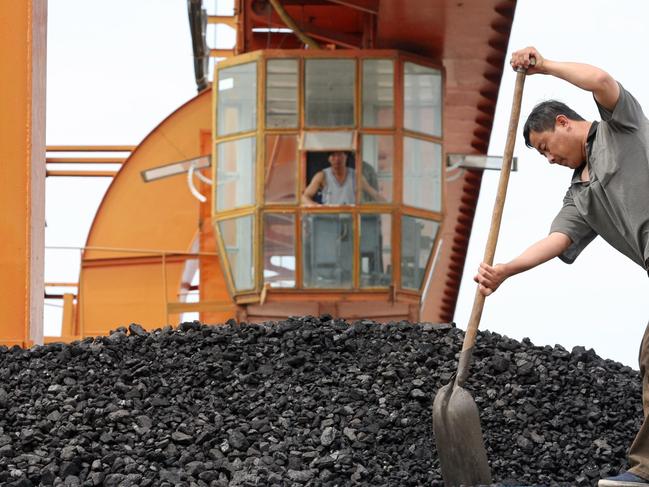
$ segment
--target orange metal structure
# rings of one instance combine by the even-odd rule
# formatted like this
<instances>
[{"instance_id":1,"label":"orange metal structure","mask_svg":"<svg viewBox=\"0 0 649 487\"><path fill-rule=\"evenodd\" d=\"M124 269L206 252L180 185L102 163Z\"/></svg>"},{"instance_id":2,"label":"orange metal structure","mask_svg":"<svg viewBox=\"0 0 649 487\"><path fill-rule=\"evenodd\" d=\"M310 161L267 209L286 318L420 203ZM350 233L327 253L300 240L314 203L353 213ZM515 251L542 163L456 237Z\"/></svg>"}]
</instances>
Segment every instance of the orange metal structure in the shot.
<instances>
[{"instance_id":1,"label":"orange metal structure","mask_svg":"<svg viewBox=\"0 0 649 487\"><path fill-rule=\"evenodd\" d=\"M347 317L362 317L367 307L361 304L368 295L359 294L335 307L318 305L315 294L302 294L299 306L284 302L263 286L254 295L232 298L218 253L212 222L212 190L202 182L197 188L208 200L202 204L189 193L186 177L176 176L145 184L140 175L143 170L212 153L212 92L206 88L160 123L124 160L110 159L123 164L118 172L98 174L114 177L93 222L82 257L77 296L65 292L63 340L103 334L118 326L137 321L149 329L177 322L181 312L199 311L204 322L221 322L230 317L243 319L280 317L296 313L332 312ZM486 154L515 6L515 0L472 0L461 2L444 0L284 0L279 2L304 35L314 38L326 51L369 49L397 50L417 56L444 70L443 125L443 153ZM4 160L16 160L8 181L15 189L0 192L7 204L26 201L2 223L15 240L0 239L0 295L11 298L11 306L3 306L0 324L0 343L30 344L29 324L39 309L28 306L43 296L42 275L29 269L41 265L42 242L33 243L42 232L42 205L36 198L45 176L45 155L39 116L45 104L35 82L45 77L37 67L44 57L44 45L36 41L44 23L44 1L33 1L20 8L0 5L1 30L0 65L11 90L12 107L0 114L0 134L20 143L16 146L0 144ZM437 238L436 266L420 292L405 300L400 317L441 322L452 321L481 181L481 171L467 169L444 186L444 212ZM234 17L209 17L208 23L223 23L236 29L238 39L233 50L201 49L203 56L243 56L260 49L303 49L303 44L294 33L275 30L286 26L270 2L263 0L236 0ZM196 269L200 269L200 303L182 301ZM13 67L32 64L33 79L21 78ZM340 294L320 293L323 302L335 303ZM64 161L49 157L50 165ZM29 32L35 41L25 45Z\"/></svg>"},{"instance_id":2,"label":"orange metal structure","mask_svg":"<svg viewBox=\"0 0 649 487\"><path fill-rule=\"evenodd\" d=\"M149 134L130 155L111 184L98 210L87 240L86 249L83 253L74 336L92 336L102 334L117 326L137 322L151 328L178 322L180 310L188 311L190 307L180 305L179 292L191 283L182 279L189 260L199 260L210 268L202 278L210 281L202 287L201 299L208 304L211 319L219 321L230 317L232 308L215 255L215 247L209 241L209 221L202 223L200 203L188 192L185 178L179 177L162 180L147 185L140 177L141 171L170 162L197 156L209 150L211 119L211 99L209 91L205 91L173 113ZM196 256L193 248L205 254Z\"/></svg>"},{"instance_id":3,"label":"orange metal structure","mask_svg":"<svg viewBox=\"0 0 649 487\"><path fill-rule=\"evenodd\" d=\"M43 325L43 302L44 206L45 168L43 162L45 151L45 70L46 0L36 0L27 2L0 2L0 125L0 166L2 170L0 181L0 288L0 344L25 346L42 341Z\"/></svg>"}]
</instances>

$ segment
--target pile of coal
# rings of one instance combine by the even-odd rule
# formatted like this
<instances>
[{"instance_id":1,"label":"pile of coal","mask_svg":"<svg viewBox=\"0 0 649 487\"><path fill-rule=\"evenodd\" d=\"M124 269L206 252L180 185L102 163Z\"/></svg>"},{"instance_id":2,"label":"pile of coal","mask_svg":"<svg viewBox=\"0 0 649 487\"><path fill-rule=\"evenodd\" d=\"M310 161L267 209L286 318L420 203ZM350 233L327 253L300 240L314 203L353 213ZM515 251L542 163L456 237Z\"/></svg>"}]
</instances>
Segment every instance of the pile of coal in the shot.
<instances>
[{"instance_id":1,"label":"pile of coal","mask_svg":"<svg viewBox=\"0 0 649 487\"><path fill-rule=\"evenodd\" d=\"M129 486L300 486L305 485L442 486L441 475L432 429L431 404L437 390L452 379L464 333L455 327L401 322L383 325L369 321L347 322L324 316L296 318L261 325L232 323L211 327L195 322L149 332L136 325L119 329L108 336L67 344L51 344L27 349L0 347L0 485ZM527 339L520 342L484 331L479 336L467 388L477 401L494 481L507 485L594 485L598 479L625 467L625 453L642 420L641 387L637 371L596 355L591 349L534 346Z\"/></svg>"}]
</instances>

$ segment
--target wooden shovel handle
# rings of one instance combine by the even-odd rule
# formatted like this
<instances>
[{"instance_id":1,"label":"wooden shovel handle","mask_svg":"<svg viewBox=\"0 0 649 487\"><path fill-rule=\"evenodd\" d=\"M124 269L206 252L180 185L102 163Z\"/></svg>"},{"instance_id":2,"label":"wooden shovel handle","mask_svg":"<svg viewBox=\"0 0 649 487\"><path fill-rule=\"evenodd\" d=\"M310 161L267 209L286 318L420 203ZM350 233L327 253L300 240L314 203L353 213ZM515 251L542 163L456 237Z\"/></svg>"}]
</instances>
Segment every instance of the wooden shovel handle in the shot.
<instances>
[{"instance_id":1,"label":"wooden shovel handle","mask_svg":"<svg viewBox=\"0 0 649 487\"><path fill-rule=\"evenodd\" d=\"M512 162L516 136L520 114L523 89L527 70L519 70L517 73L509 125L498 189L492 216L491 225L486 246L483 262L492 265L495 253L498 236L500 228ZM484 305L485 297L477 287L472 310L463 343L462 352L471 349L474 345Z\"/></svg>"}]
</instances>

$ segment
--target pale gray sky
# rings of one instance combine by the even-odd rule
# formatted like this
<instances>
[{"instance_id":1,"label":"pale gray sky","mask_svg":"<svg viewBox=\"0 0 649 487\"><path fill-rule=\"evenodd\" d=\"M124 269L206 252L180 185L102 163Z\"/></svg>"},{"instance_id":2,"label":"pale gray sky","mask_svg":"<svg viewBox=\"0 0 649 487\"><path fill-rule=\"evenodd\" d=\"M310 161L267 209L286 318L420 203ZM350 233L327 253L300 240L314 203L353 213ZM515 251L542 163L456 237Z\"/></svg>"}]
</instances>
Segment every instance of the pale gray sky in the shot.
<instances>
[{"instance_id":1,"label":"pale gray sky","mask_svg":"<svg viewBox=\"0 0 649 487\"><path fill-rule=\"evenodd\" d=\"M49 0L48 7L47 97L47 127L46 140L48 145L136 145L167 116L196 94L193 66L193 57L186 0L113 0L109 2L98 0ZM84 246L93 217L110 180L106 178L48 178L46 185L46 246ZM77 251L46 250L45 281L78 282L80 255ZM60 301L48 301L45 310L45 333L59 334L61 320ZM55 169L94 169L89 167L59 166ZM218 0L221 5L231 9L232 0ZM203 2L213 10L215 0ZM220 9L219 14L229 13Z\"/></svg>"},{"instance_id":2,"label":"pale gray sky","mask_svg":"<svg viewBox=\"0 0 649 487\"><path fill-rule=\"evenodd\" d=\"M191 46L185 0L58 0L49 2L48 41L47 144L137 144L166 116L195 94ZM637 348L649 315L649 280L643 270L597 238L572 266L556 261L509 280L486 302L481 327L519 339L528 336L538 345L559 343L567 347L582 345L594 348L600 355L637 367ZM562 0L519 0L508 51L534 44L546 58L593 63L607 70L625 85L649 111L648 66L641 58L639 46L644 46L649 5L640 0ZM519 157L519 171L512 174L495 261L509 260L534 241L545 236L570 181L570 170L551 166L534 151L525 148L520 136L514 153ZM109 180L49 178L47 182L47 246L83 246L90 223ZM483 253L499 172L485 174L455 319L460 328L467 324L475 289L472 278ZM536 103L552 96L569 104L586 118L598 118L590 95L549 77L533 76L527 79L522 112L522 121ZM515 73L507 69L502 82L489 154L503 154ZM46 280L77 281L80 255L74 252L50 251L46 252ZM60 310L49 305L46 309L46 330L56 331L60 323ZM205 3L213 9L214 0Z\"/></svg>"},{"instance_id":3,"label":"pale gray sky","mask_svg":"<svg viewBox=\"0 0 649 487\"><path fill-rule=\"evenodd\" d=\"M566 265L557 259L505 282L497 292L486 300L481 327L519 339L529 337L537 345L560 343L566 347L581 345L594 348L601 356L614 359L637 368L638 346L649 317L649 280L645 271L598 238L582 254L573 265ZM639 62L640 48L646 41L646 23L649 13L649 5L639 0L624 0L612 3L604 0L538 1L522 0L518 4L508 52L530 45L535 46L545 57L556 60L584 62L600 66L616 77L649 111L649 87L646 82L649 71L646 63ZM511 176L495 262L507 261L516 256L530 244L546 235L552 220L560 208L571 177L571 169L551 165L535 151L526 148L519 128L515 152L519 159L519 171ZM474 297L475 287L472 278L483 255L499 173L485 173L455 319L459 327L466 327ZM599 118L591 95L562 81L536 74L526 79L520 126L536 103L549 98L556 98L570 105L585 118L594 120ZM502 81L489 152L502 155L504 148L515 77L515 73L508 68Z\"/></svg>"}]
</instances>

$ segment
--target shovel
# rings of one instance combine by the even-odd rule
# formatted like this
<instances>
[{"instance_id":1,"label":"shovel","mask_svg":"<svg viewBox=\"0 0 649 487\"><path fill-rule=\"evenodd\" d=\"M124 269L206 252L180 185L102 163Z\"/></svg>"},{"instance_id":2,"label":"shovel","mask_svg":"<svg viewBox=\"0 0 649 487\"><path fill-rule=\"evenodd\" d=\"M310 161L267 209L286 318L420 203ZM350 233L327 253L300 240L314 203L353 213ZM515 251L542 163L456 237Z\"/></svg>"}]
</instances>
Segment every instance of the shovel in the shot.
<instances>
[{"instance_id":1,"label":"shovel","mask_svg":"<svg viewBox=\"0 0 649 487\"><path fill-rule=\"evenodd\" d=\"M459 359L458 368L453 381L440 389L435 397L433 405L433 428L445 487L470 486L484 484L491 484L491 474L487 459L477 406L471 395L462 387L468 376L474 346L484 304L485 298L477 288L473 306ZM483 261L492 266L501 221L511 167L526 72L524 69L517 72L512 108L497 195Z\"/></svg>"}]
</instances>

